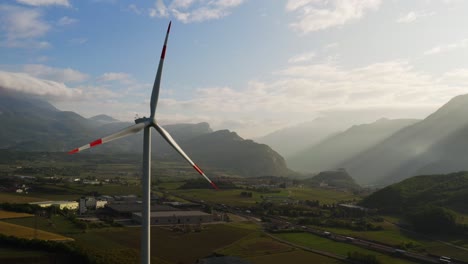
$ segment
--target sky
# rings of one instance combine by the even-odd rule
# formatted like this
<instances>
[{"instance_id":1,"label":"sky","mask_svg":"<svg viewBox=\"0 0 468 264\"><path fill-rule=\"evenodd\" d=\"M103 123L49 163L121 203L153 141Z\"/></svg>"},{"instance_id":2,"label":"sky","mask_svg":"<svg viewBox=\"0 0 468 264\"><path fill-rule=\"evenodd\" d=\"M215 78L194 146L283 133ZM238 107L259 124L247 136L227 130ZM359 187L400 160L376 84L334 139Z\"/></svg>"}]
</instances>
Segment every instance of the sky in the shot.
<instances>
[{"instance_id":1,"label":"sky","mask_svg":"<svg viewBox=\"0 0 468 264\"><path fill-rule=\"evenodd\" d=\"M168 23L172 21L163 73L157 118L161 124L208 122L215 129L231 129L244 138L256 138L278 129L310 121L318 117L367 123L382 118L424 118L455 96L467 93L468 81L468 15L468 1L458 0L234 0L79 0L5 0L0 3L0 86L44 98L61 110L74 111L85 117L106 114L123 121L133 121L136 116L149 116L149 99Z\"/></svg>"}]
</instances>

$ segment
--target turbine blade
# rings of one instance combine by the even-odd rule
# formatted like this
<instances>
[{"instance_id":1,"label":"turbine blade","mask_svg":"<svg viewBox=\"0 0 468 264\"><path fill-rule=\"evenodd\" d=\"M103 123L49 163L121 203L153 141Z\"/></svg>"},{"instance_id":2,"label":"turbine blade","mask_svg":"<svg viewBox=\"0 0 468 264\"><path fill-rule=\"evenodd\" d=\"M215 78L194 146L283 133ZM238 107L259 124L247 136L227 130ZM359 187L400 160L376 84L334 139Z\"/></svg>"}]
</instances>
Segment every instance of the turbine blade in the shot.
<instances>
[{"instance_id":1,"label":"turbine blade","mask_svg":"<svg viewBox=\"0 0 468 264\"><path fill-rule=\"evenodd\" d=\"M73 154L84 150L95 146L115 140L124 137L128 135L137 133L138 132L144 128L144 127L149 124L146 122L142 122L144 123L139 123L126 128L118 132L102 138L96 140L90 143L85 145L78 148L76 148L68 152L69 154Z\"/></svg>"},{"instance_id":2,"label":"turbine blade","mask_svg":"<svg viewBox=\"0 0 468 264\"><path fill-rule=\"evenodd\" d=\"M201 169L195 164L181 148L172 137L163 127L156 123L154 125L156 129L167 142L183 157L186 161L192 165L194 169L208 181L215 189L219 190L215 183L211 181Z\"/></svg>"},{"instance_id":3,"label":"turbine blade","mask_svg":"<svg viewBox=\"0 0 468 264\"><path fill-rule=\"evenodd\" d=\"M150 105L151 115L152 120L154 117L158 99L159 95L162 71L164 62L167 44L169 34L171 26L171 21L168 26L166 35L163 48L161 54L160 60L155 79L152 92Z\"/></svg>"}]
</instances>

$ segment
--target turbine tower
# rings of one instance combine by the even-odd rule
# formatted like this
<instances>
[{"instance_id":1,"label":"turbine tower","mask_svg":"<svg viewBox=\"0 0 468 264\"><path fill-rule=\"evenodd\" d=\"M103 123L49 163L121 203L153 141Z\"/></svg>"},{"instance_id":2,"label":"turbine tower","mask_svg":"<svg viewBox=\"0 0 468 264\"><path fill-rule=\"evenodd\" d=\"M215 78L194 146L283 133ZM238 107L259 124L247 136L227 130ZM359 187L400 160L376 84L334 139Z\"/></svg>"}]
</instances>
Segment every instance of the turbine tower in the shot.
<instances>
[{"instance_id":1,"label":"turbine tower","mask_svg":"<svg viewBox=\"0 0 468 264\"><path fill-rule=\"evenodd\" d=\"M143 154L143 170L142 183L143 193L142 197L143 201L142 220L141 263L150 264L150 218L151 168L151 127L154 127L159 134L203 177L216 189L219 189L192 160L188 156L165 129L157 123L155 113L159 95L160 85L163 66L168 38L171 26L171 21L168 26L166 35L152 91L150 106L150 117L139 118L135 120L136 124L126 128L118 132L96 140L90 143L70 151L69 154L73 154L95 146L115 140L138 132L144 129Z\"/></svg>"}]
</instances>

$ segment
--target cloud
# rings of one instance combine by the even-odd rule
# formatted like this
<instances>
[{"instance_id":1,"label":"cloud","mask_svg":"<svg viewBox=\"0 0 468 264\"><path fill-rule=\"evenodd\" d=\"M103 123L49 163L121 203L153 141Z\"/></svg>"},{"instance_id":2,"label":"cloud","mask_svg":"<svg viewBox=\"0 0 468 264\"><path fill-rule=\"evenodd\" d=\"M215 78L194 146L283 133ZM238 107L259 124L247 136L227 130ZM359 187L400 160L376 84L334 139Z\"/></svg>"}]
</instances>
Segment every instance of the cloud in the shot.
<instances>
[{"instance_id":1,"label":"cloud","mask_svg":"<svg viewBox=\"0 0 468 264\"><path fill-rule=\"evenodd\" d=\"M87 85L83 86L71 87L61 82L54 81L35 77L27 73L19 72L0 71L0 87L26 94L38 96L52 102L62 110L69 110L74 111L80 114L85 114L94 115L109 111L108 106L117 112L121 111L128 106L136 107L135 109L139 109L135 104L119 101L124 95L110 90L105 87Z\"/></svg>"},{"instance_id":2,"label":"cloud","mask_svg":"<svg viewBox=\"0 0 468 264\"><path fill-rule=\"evenodd\" d=\"M59 68L53 68L45 65L39 64L28 64L23 67L23 71L28 74L32 76L46 79L51 80L58 82L82 82L88 79L89 77L88 75L72 69L70 68L61 69Z\"/></svg>"},{"instance_id":3,"label":"cloud","mask_svg":"<svg viewBox=\"0 0 468 264\"><path fill-rule=\"evenodd\" d=\"M293 57L288 60L289 63L296 63L309 61L316 56L315 52L307 52L309 53L305 53L298 55L297 55Z\"/></svg>"},{"instance_id":4,"label":"cloud","mask_svg":"<svg viewBox=\"0 0 468 264\"><path fill-rule=\"evenodd\" d=\"M128 7L128 9L136 14L140 15L141 13L142 15L143 11L140 7L139 9L135 4L130 4Z\"/></svg>"},{"instance_id":5,"label":"cloud","mask_svg":"<svg viewBox=\"0 0 468 264\"><path fill-rule=\"evenodd\" d=\"M168 17L168 11L166 6L162 0L157 0L155 3L154 8L151 8L147 11L149 11L149 16L152 17L159 17L157 18L164 17Z\"/></svg>"},{"instance_id":6,"label":"cloud","mask_svg":"<svg viewBox=\"0 0 468 264\"><path fill-rule=\"evenodd\" d=\"M312 32L340 26L363 17L369 11L377 10L381 3L381 0L330 0L326 1L322 0L289 0L286 5L286 11L296 13L298 21L290 24L292 28L304 34Z\"/></svg>"},{"instance_id":7,"label":"cloud","mask_svg":"<svg viewBox=\"0 0 468 264\"><path fill-rule=\"evenodd\" d=\"M449 52L456 49L464 48L468 47L468 38L464 38L466 39L463 39L454 43L436 46L424 52L424 55L431 55L438 54L442 53Z\"/></svg>"},{"instance_id":8,"label":"cloud","mask_svg":"<svg viewBox=\"0 0 468 264\"><path fill-rule=\"evenodd\" d=\"M105 73L98 78L99 81L105 81L103 82L110 81L114 81L129 82L131 75L127 73L117 72L107 72L109 73Z\"/></svg>"},{"instance_id":9,"label":"cloud","mask_svg":"<svg viewBox=\"0 0 468 264\"><path fill-rule=\"evenodd\" d=\"M37 41L37 38L43 37L51 28L49 24L42 19L43 15L41 11L34 9L30 9L16 6L0 5L0 20L3 25L0 29L4 34L1 45L9 47L24 47L45 48L51 45L45 41Z\"/></svg>"},{"instance_id":10,"label":"cloud","mask_svg":"<svg viewBox=\"0 0 468 264\"><path fill-rule=\"evenodd\" d=\"M213 123L218 129L232 121L246 121L236 124L236 131L246 137L257 136L278 128L299 123L321 116L346 117L347 121L357 123L372 122L382 117L393 118L423 118L435 110L454 96L465 93L468 82L468 70L462 69L438 76L433 76L416 70L410 62L403 60L391 60L348 69L337 63L308 63L297 65L291 65L272 73L273 79L267 81L257 80L249 82L242 90L224 86L199 88L183 97L192 99L178 99L177 95L163 96L159 106L160 114L169 116L182 113L197 120L202 120ZM450 81L456 74L458 82Z\"/></svg>"},{"instance_id":11,"label":"cloud","mask_svg":"<svg viewBox=\"0 0 468 264\"><path fill-rule=\"evenodd\" d=\"M33 6L43 6L56 5L69 7L71 6L69 2L69 0L16 0L17 3Z\"/></svg>"},{"instance_id":12,"label":"cloud","mask_svg":"<svg viewBox=\"0 0 468 264\"><path fill-rule=\"evenodd\" d=\"M61 18L60 18L58 22L56 23L60 26L64 26L76 23L78 22L78 20L73 18L67 17L69 16L65 16Z\"/></svg>"},{"instance_id":13,"label":"cloud","mask_svg":"<svg viewBox=\"0 0 468 264\"><path fill-rule=\"evenodd\" d=\"M65 85L65 84L53 81L36 78L28 74L24 73L19 73L0 71L0 87L9 89L24 93L46 97L52 99L69 99L79 97L83 95L83 91L79 89L73 89Z\"/></svg>"},{"instance_id":14,"label":"cloud","mask_svg":"<svg viewBox=\"0 0 468 264\"><path fill-rule=\"evenodd\" d=\"M150 17L173 17L183 23L201 22L203 21L219 19L223 17L227 16L231 13L231 9L236 7L242 4L245 0L174 0L167 5L161 0L157 0L152 8L148 10Z\"/></svg>"},{"instance_id":15,"label":"cloud","mask_svg":"<svg viewBox=\"0 0 468 264\"><path fill-rule=\"evenodd\" d=\"M418 11L420 12L412 11L405 15L400 17L395 21L398 23L410 23L414 22L419 19L425 17L433 16L435 13L436 12Z\"/></svg>"}]
</instances>

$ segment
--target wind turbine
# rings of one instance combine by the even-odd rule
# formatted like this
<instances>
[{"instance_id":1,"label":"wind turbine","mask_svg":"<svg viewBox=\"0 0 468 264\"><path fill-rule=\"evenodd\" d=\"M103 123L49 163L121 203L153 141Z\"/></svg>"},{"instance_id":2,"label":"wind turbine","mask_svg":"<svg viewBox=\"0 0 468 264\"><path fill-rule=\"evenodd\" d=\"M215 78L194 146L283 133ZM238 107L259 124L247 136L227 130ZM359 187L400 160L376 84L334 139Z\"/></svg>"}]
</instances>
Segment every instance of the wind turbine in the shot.
<instances>
[{"instance_id":1,"label":"wind turbine","mask_svg":"<svg viewBox=\"0 0 468 264\"><path fill-rule=\"evenodd\" d=\"M153 87L150 104L150 110L151 114L149 118L143 117L135 120L136 124L128 127L118 132L96 140L90 143L70 151L69 154L73 154L95 146L115 140L138 132L144 129L143 156L143 174L142 181L143 195L142 226L141 263L150 263L150 218L151 166L151 127L154 127L159 134L202 176L216 189L218 188L206 175L188 156L165 129L157 123L155 114L159 93L162 72L168 38L171 26L171 21L168 26L166 35Z\"/></svg>"}]
</instances>

